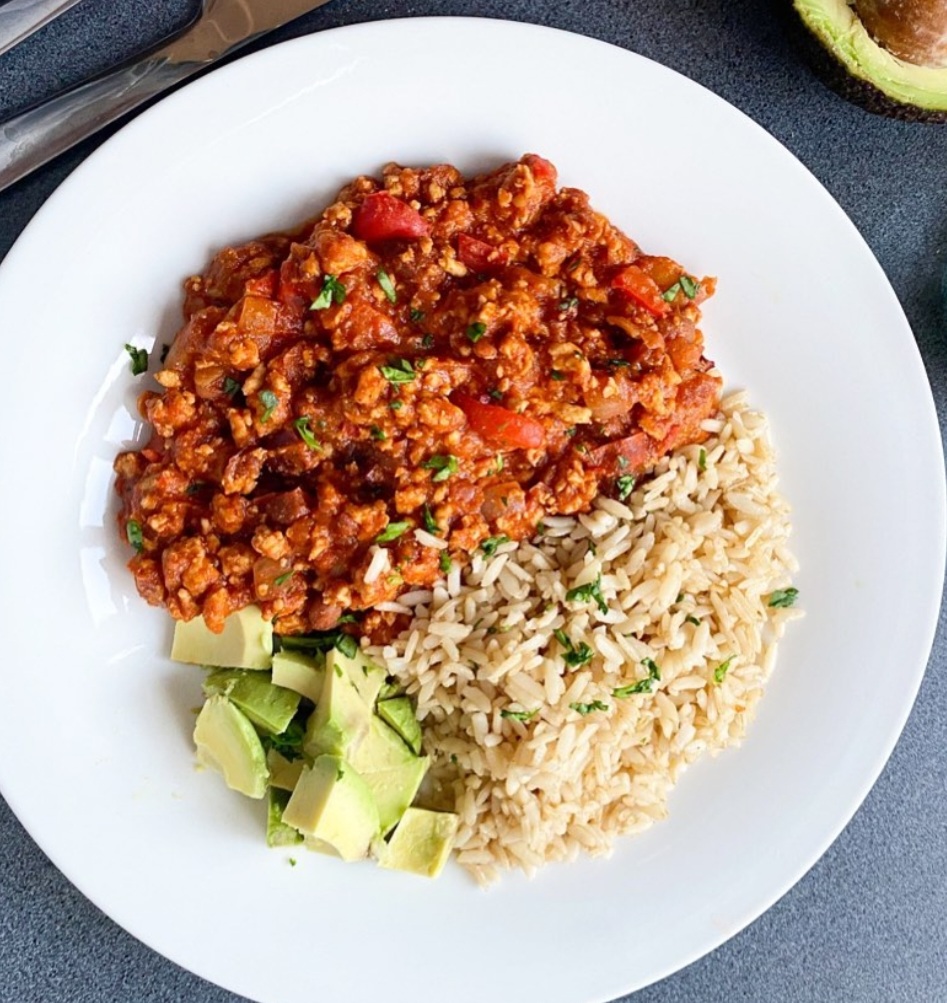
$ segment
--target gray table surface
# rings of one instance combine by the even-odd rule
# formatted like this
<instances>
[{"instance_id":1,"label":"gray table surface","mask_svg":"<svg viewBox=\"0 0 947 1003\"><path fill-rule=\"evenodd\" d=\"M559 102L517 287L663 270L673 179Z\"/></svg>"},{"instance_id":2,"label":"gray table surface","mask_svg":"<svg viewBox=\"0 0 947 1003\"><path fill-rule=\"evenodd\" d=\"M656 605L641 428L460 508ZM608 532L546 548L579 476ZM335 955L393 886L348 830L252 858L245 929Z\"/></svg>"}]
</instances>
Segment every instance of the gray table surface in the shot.
<instances>
[{"instance_id":1,"label":"gray table surface","mask_svg":"<svg viewBox=\"0 0 947 1003\"><path fill-rule=\"evenodd\" d=\"M812 76L788 38L778 5L758 0L560 0L556 4L517 0L336 0L267 39L265 44L343 24L401 16L478 15L542 23L613 42L679 70L732 102L773 134L813 171L850 215L884 267L906 311L928 370L943 429L947 413L947 326L941 289L947 254L947 125L910 124L873 116L840 100ZM947 633L943 608L934 650L914 711L883 774L847 828L815 867L767 913L716 951L675 975L634 995L634 1003L708 1003L719 1000L786 1001L945 1001L947 995ZM178 968L129 936L91 904L52 866L0 800L0 1003L156 1003L161 1000L224 1003L238 998ZM86 0L0 60L0 119L158 41L185 23L198 7L198 0ZM0 257L55 188L106 136L105 132L0 196Z\"/></svg>"}]
</instances>

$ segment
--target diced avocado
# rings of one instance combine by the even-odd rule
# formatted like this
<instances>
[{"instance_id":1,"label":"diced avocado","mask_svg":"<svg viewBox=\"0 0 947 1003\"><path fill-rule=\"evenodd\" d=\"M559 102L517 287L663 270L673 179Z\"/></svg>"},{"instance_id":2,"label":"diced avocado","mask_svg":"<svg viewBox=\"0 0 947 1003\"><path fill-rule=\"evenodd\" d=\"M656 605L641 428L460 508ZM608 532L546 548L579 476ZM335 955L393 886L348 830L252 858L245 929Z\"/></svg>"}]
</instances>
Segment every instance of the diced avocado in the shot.
<instances>
[{"instance_id":1,"label":"diced avocado","mask_svg":"<svg viewBox=\"0 0 947 1003\"><path fill-rule=\"evenodd\" d=\"M378 701L376 713L393 728L407 744L415 754L420 754L422 743L422 732L411 700L406 696L400 696Z\"/></svg>"},{"instance_id":2,"label":"diced avocado","mask_svg":"<svg viewBox=\"0 0 947 1003\"><path fill-rule=\"evenodd\" d=\"M203 685L205 696L219 694L225 696L245 714L255 725L272 734L280 734L285 731L296 713L301 698L298 693L273 684L265 672L234 669L223 669L211 673L205 680Z\"/></svg>"},{"instance_id":3,"label":"diced avocado","mask_svg":"<svg viewBox=\"0 0 947 1003\"><path fill-rule=\"evenodd\" d=\"M291 792L295 787L301 773L306 764L303 758L290 760L275 749L271 748L267 753L266 759L269 772L269 782L272 787Z\"/></svg>"},{"instance_id":4,"label":"diced avocado","mask_svg":"<svg viewBox=\"0 0 947 1003\"><path fill-rule=\"evenodd\" d=\"M265 795L268 777L266 758L261 741L249 719L224 696L216 695L206 699L195 724L194 737L199 761L221 772L228 786L252 798L261 798Z\"/></svg>"},{"instance_id":5,"label":"diced avocado","mask_svg":"<svg viewBox=\"0 0 947 1003\"><path fill-rule=\"evenodd\" d=\"M398 682L391 682L386 679L385 683L380 688L377 699L380 701L388 699L393 697L406 695L404 689Z\"/></svg>"},{"instance_id":6,"label":"diced avocado","mask_svg":"<svg viewBox=\"0 0 947 1003\"><path fill-rule=\"evenodd\" d=\"M358 650L351 658L334 647L326 655L326 671L331 672L341 667L348 674L369 709L373 708L380 688L385 684L386 676L385 670L376 665Z\"/></svg>"},{"instance_id":7,"label":"diced avocado","mask_svg":"<svg viewBox=\"0 0 947 1003\"><path fill-rule=\"evenodd\" d=\"M329 844L344 860L350 861L365 857L373 838L379 830L379 814L371 790L353 767L338 756L324 755L317 757L312 766L304 769L283 813L283 822L294 827L305 835Z\"/></svg>"},{"instance_id":8,"label":"diced avocado","mask_svg":"<svg viewBox=\"0 0 947 1003\"><path fill-rule=\"evenodd\" d=\"M304 753L313 758L322 754L336 755L351 759L368 730L373 713L364 701L344 666L327 658L326 673L321 697L307 724L303 747Z\"/></svg>"},{"instance_id":9,"label":"diced avocado","mask_svg":"<svg viewBox=\"0 0 947 1003\"><path fill-rule=\"evenodd\" d=\"M321 696L325 671L325 662L322 656L311 656L300 652L288 651L278 651L272 658L272 680L274 684L291 690L310 700L314 703L318 703Z\"/></svg>"},{"instance_id":10,"label":"diced avocado","mask_svg":"<svg viewBox=\"0 0 947 1003\"><path fill-rule=\"evenodd\" d=\"M378 812L381 833L386 834L397 824L414 799L429 766L427 757L415 758L394 767L362 774L362 778L373 794Z\"/></svg>"},{"instance_id":11,"label":"diced avocado","mask_svg":"<svg viewBox=\"0 0 947 1003\"><path fill-rule=\"evenodd\" d=\"M397 733L377 716L373 715L370 721L368 732L359 745L351 760L354 767L362 774L389 769L418 759Z\"/></svg>"},{"instance_id":12,"label":"diced avocado","mask_svg":"<svg viewBox=\"0 0 947 1003\"><path fill-rule=\"evenodd\" d=\"M304 837L299 831L284 823L282 819L285 808L290 796L286 791L276 789L271 786L268 792L267 833L266 837L268 845L272 847L296 845L302 842Z\"/></svg>"},{"instance_id":13,"label":"diced avocado","mask_svg":"<svg viewBox=\"0 0 947 1003\"><path fill-rule=\"evenodd\" d=\"M448 859L457 830L459 820L457 814L446 812L437 812L410 806L403 815L390 840L381 846L379 852L379 864L385 868L401 870L433 878L439 874Z\"/></svg>"},{"instance_id":14,"label":"diced avocado","mask_svg":"<svg viewBox=\"0 0 947 1003\"><path fill-rule=\"evenodd\" d=\"M264 619L258 606L248 606L232 614L226 619L223 632L219 634L213 633L200 615L189 621L176 621L171 653L172 660L186 663L225 667L253 669L268 669L271 665L273 645L273 623Z\"/></svg>"}]
</instances>

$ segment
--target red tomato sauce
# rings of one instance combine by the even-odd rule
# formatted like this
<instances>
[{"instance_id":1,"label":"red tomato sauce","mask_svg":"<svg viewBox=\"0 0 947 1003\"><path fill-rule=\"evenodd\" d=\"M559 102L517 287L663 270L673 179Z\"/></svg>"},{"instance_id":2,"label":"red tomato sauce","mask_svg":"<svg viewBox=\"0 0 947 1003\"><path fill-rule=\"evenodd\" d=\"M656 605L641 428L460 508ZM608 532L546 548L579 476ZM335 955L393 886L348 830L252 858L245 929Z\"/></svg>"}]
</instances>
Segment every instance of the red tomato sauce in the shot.
<instances>
[{"instance_id":1,"label":"red tomato sauce","mask_svg":"<svg viewBox=\"0 0 947 1003\"><path fill-rule=\"evenodd\" d=\"M219 251L203 274L185 282L184 322L157 377L161 390L142 393L138 407L152 434L145 448L122 453L115 463L122 535L138 546L130 565L142 597L184 620L202 614L213 630L234 610L255 602L287 634L331 628L345 611L367 611L362 628L377 638L394 629L395 617L372 609L408 589L428 587L490 539L532 537L546 515L584 512L599 493L616 495L674 447L702 440L701 422L716 409L720 381L703 353L699 304L714 291L714 279L694 277L670 258L647 256L573 188L558 188L556 168L534 154L468 179L449 164L416 170L389 164L379 178L359 177L345 187L321 216L297 229ZM364 577L379 546L389 548L388 570L370 582ZM423 544L416 529L445 540L445 549Z\"/></svg>"}]
</instances>

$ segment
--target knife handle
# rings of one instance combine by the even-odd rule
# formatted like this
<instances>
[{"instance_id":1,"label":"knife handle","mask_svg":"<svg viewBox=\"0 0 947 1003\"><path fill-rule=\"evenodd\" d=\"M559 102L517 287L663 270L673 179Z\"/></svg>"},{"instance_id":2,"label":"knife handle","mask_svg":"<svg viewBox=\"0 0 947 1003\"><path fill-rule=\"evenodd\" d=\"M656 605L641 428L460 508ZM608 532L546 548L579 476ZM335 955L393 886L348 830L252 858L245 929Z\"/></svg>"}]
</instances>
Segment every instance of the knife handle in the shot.
<instances>
[{"instance_id":1,"label":"knife handle","mask_svg":"<svg viewBox=\"0 0 947 1003\"><path fill-rule=\"evenodd\" d=\"M1 55L74 5L79 0L8 0L0 8L0 55Z\"/></svg>"},{"instance_id":2,"label":"knife handle","mask_svg":"<svg viewBox=\"0 0 947 1003\"><path fill-rule=\"evenodd\" d=\"M173 61L162 55L145 58L90 81L60 95L0 125L0 192L6 188L96 131L200 69L201 62Z\"/></svg>"}]
</instances>

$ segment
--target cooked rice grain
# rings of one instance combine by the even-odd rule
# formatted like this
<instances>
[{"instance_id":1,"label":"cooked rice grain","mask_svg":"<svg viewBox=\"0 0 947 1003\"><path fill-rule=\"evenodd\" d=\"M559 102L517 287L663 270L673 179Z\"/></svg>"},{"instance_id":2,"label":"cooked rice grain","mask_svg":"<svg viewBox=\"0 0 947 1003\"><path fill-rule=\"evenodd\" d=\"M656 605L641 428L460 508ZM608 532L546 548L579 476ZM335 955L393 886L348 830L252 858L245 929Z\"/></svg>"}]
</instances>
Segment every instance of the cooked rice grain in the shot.
<instances>
[{"instance_id":1,"label":"cooked rice grain","mask_svg":"<svg viewBox=\"0 0 947 1003\"><path fill-rule=\"evenodd\" d=\"M461 822L456 844L459 861L483 884L515 865L530 873L546 862L609 853L615 837L640 831L667 814L668 793L684 768L701 756L740 742L774 664L776 643L799 610L767 607L769 593L789 585L797 565L788 546L790 509L779 493L765 416L749 409L743 393L723 400L719 415L703 424L711 436L703 445L685 447L667 459L622 502L601 497L592 511L575 518L548 518L542 536L487 557L477 554L463 576L453 571L432 593L414 596L412 626L394 644L368 652L384 661L417 700L426 752L433 757L431 803L458 811ZM598 581L609 610L604 615L594 601L566 601L567 590ZM565 664L558 629L577 647L588 644L592 659L576 667ZM660 668L652 691L617 698L613 692L648 677L647 658Z\"/></svg>"}]
</instances>

